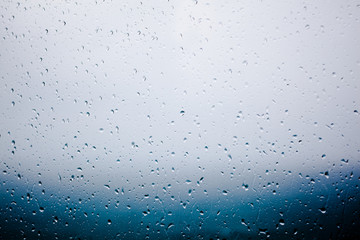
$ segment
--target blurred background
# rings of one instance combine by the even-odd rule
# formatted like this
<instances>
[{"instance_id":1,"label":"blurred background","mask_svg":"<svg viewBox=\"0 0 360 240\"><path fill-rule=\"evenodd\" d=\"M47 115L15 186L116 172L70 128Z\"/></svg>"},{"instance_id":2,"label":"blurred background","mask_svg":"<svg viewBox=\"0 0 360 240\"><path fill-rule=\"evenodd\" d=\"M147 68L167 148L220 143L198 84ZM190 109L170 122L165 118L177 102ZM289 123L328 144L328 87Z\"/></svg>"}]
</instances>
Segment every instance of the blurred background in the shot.
<instances>
[{"instance_id":1,"label":"blurred background","mask_svg":"<svg viewBox=\"0 0 360 240\"><path fill-rule=\"evenodd\" d=\"M353 239L360 238L360 116L360 1L354 1L203 1L107 1L1 1L0 10L0 239Z\"/></svg>"}]
</instances>

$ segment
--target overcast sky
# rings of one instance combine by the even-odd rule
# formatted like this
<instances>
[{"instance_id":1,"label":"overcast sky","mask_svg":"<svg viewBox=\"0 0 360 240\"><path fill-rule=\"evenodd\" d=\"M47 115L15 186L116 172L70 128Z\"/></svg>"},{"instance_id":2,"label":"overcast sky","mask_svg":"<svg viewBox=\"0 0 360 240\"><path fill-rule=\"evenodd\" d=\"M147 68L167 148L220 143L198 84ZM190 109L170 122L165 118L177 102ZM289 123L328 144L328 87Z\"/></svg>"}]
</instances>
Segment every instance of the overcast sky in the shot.
<instances>
[{"instance_id":1,"label":"overcast sky","mask_svg":"<svg viewBox=\"0 0 360 240\"><path fill-rule=\"evenodd\" d=\"M357 1L200 1L119 1L39 2L3 3L0 10L0 140L1 169L15 176L19 174L31 182L37 180L39 174L51 184L56 184L62 179L66 188L72 175L77 176L84 175L84 181L79 184L103 189L105 184L111 187L125 181L130 187L153 183L160 189L169 183L177 183L180 187L195 184L202 177L209 188L229 189L251 183L254 189L259 178L280 180L286 185L286 174L335 172L342 168L355 170L359 168L360 132L359 106L360 46L360 9Z\"/></svg>"}]
</instances>

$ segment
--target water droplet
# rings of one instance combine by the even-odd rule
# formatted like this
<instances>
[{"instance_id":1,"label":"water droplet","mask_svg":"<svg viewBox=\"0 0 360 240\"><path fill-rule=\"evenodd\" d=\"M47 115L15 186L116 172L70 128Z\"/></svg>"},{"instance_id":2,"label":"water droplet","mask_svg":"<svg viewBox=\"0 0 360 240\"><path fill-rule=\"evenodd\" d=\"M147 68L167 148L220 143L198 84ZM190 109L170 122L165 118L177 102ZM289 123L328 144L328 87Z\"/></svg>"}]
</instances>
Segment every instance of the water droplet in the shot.
<instances>
[{"instance_id":1,"label":"water droplet","mask_svg":"<svg viewBox=\"0 0 360 240\"><path fill-rule=\"evenodd\" d=\"M174 227L174 225L175 224L171 223L167 226L167 230L168 230L172 227Z\"/></svg>"},{"instance_id":2,"label":"water droplet","mask_svg":"<svg viewBox=\"0 0 360 240\"><path fill-rule=\"evenodd\" d=\"M319 207L319 211L323 214L327 213L326 212L326 208L324 207L320 208Z\"/></svg>"},{"instance_id":3,"label":"water droplet","mask_svg":"<svg viewBox=\"0 0 360 240\"><path fill-rule=\"evenodd\" d=\"M280 219L279 222L279 224L283 226L284 224L285 226L285 222L284 219Z\"/></svg>"}]
</instances>

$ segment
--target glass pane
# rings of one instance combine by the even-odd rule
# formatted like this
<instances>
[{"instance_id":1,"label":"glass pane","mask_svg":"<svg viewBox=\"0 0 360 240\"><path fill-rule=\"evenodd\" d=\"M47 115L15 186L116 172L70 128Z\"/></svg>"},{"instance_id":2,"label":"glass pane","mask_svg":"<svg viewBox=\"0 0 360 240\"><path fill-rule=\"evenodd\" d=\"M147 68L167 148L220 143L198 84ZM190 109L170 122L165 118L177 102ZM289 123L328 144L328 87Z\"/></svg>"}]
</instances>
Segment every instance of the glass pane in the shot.
<instances>
[{"instance_id":1,"label":"glass pane","mask_svg":"<svg viewBox=\"0 0 360 240\"><path fill-rule=\"evenodd\" d=\"M359 99L360 93L360 6L358 1L298 1L294 2L246 1L103 1L3 1L0 5L0 171L0 239L346 239L360 238L359 192L360 170L360 137Z\"/></svg>"}]
</instances>

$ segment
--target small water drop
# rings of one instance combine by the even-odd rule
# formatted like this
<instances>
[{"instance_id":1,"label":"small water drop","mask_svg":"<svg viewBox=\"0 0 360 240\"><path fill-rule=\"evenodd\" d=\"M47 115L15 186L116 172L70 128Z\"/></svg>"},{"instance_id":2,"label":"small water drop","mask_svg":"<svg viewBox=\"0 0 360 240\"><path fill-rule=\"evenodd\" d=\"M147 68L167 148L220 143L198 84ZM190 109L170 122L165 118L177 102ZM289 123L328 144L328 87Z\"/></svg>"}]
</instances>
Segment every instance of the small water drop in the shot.
<instances>
[{"instance_id":1,"label":"small water drop","mask_svg":"<svg viewBox=\"0 0 360 240\"><path fill-rule=\"evenodd\" d=\"M319 207L319 211L323 214L327 213L326 212L326 208L324 207L320 208Z\"/></svg>"},{"instance_id":2,"label":"small water drop","mask_svg":"<svg viewBox=\"0 0 360 240\"><path fill-rule=\"evenodd\" d=\"M171 223L167 226L167 230L171 229L170 228L174 226L174 225L175 224Z\"/></svg>"},{"instance_id":3,"label":"small water drop","mask_svg":"<svg viewBox=\"0 0 360 240\"><path fill-rule=\"evenodd\" d=\"M279 222L279 224L283 226L284 224L285 226L285 222L284 219L280 219Z\"/></svg>"}]
</instances>

